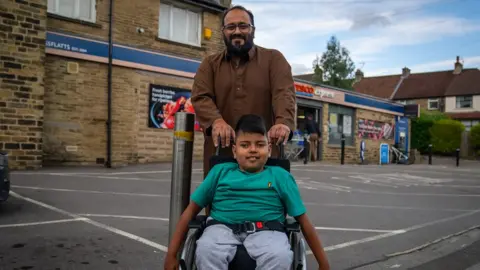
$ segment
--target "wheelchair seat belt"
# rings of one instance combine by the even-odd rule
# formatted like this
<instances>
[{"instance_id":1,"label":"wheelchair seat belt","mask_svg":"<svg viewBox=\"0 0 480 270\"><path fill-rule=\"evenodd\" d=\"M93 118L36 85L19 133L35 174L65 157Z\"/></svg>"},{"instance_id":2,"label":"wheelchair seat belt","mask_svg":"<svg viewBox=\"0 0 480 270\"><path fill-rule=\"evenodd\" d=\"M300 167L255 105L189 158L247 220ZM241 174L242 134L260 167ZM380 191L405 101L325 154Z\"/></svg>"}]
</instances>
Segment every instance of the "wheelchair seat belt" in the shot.
<instances>
[{"instance_id":1,"label":"wheelchair seat belt","mask_svg":"<svg viewBox=\"0 0 480 270\"><path fill-rule=\"evenodd\" d=\"M258 231L273 230L275 231L286 232L286 229L284 224L278 221L255 222L248 222L237 224L231 224L218 221L213 219L206 222L206 227L219 224L225 225L231 229L235 234L244 232L249 234L254 233Z\"/></svg>"}]
</instances>

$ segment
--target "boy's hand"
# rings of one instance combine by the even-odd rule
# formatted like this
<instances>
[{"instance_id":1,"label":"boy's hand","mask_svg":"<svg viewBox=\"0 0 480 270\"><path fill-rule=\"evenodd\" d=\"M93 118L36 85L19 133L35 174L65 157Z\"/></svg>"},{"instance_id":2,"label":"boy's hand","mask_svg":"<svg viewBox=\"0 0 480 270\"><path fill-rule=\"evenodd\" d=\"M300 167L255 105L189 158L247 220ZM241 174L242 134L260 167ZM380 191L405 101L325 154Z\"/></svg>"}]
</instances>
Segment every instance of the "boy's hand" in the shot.
<instances>
[{"instance_id":1,"label":"boy's hand","mask_svg":"<svg viewBox=\"0 0 480 270\"><path fill-rule=\"evenodd\" d=\"M165 262L164 267L165 270L176 270L180 267L179 266L176 256L175 258L175 255L169 255L167 254Z\"/></svg>"}]
</instances>

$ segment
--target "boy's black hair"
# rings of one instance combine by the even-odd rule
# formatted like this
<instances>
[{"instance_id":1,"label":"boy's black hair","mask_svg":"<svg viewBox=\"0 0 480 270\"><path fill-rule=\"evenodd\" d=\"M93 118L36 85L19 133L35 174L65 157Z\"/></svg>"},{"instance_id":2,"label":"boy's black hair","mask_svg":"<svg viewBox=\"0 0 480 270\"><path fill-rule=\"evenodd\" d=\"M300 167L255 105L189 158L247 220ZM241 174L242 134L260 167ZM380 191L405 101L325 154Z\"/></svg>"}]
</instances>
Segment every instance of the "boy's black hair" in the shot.
<instances>
[{"instance_id":1,"label":"boy's black hair","mask_svg":"<svg viewBox=\"0 0 480 270\"><path fill-rule=\"evenodd\" d=\"M235 133L238 135L239 132L250 133L255 133L263 135L266 135L267 133L266 127L263 118L257 115L252 114L248 114L242 116L237 123L235 130Z\"/></svg>"},{"instance_id":2,"label":"boy's black hair","mask_svg":"<svg viewBox=\"0 0 480 270\"><path fill-rule=\"evenodd\" d=\"M224 12L222 18L221 25L224 26L225 20L226 15L231 11L237 9L244 11L249 15L251 22L252 25L255 26L254 21L254 17L253 13L249 10L248 10L244 7L240 5L236 5L232 7L231 7L225 11Z\"/></svg>"}]
</instances>

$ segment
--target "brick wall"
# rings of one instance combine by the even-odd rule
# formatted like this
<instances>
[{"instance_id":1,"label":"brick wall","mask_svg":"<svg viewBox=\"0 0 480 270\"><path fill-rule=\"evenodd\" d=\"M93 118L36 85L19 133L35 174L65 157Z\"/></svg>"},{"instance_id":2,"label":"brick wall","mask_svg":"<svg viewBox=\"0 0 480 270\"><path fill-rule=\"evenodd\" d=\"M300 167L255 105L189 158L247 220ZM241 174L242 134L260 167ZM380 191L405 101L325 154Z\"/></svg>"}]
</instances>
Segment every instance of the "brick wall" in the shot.
<instances>
[{"instance_id":1,"label":"brick wall","mask_svg":"<svg viewBox=\"0 0 480 270\"><path fill-rule=\"evenodd\" d=\"M43 63L45 56L45 33L47 0L1 0L0 11L0 117L0 150L5 150L10 154L11 169L35 169L40 167L42 163L42 143L44 92L44 70Z\"/></svg>"},{"instance_id":2,"label":"brick wall","mask_svg":"<svg viewBox=\"0 0 480 270\"><path fill-rule=\"evenodd\" d=\"M341 149L340 145L328 145L328 114L329 116L328 104L324 103L323 112L323 134L325 134L322 139L324 147L322 154L322 159L326 162L330 162L340 164L341 154ZM358 119L365 119L394 124L395 120L393 115L361 109L356 109L355 114L352 120L355 124L353 130L355 137L358 132ZM366 144L365 159L367 162L372 163L378 162L379 158L379 147L381 143L388 143L393 146L394 140L393 135L391 140L379 140L375 141L371 140L365 140ZM360 163L360 147L361 139L354 137L354 146L345 146L345 164Z\"/></svg>"},{"instance_id":3,"label":"brick wall","mask_svg":"<svg viewBox=\"0 0 480 270\"><path fill-rule=\"evenodd\" d=\"M98 158L106 160L106 130L105 125L107 118L107 66L103 64L48 55L45 68L47 74L45 92L45 118L44 147L46 164L95 164ZM141 71L120 67L113 67L112 98L112 166L136 163L171 161L172 155L172 130L165 130L148 128L148 109L149 87L150 83L191 89L192 80L155 73ZM197 161L202 159L203 151L203 136L198 131L195 135L194 157ZM67 61L78 63L79 69L78 74L68 74L67 69Z\"/></svg>"},{"instance_id":4,"label":"brick wall","mask_svg":"<svg viewBox=\"0 0 480 270\"><path fill-rule=\"evenodd\" d=\"M223 41L221 37L220 20L219 14L203 11L203 27L208 27L212 29L212 38L208 40L203 39L201 47L192 46L160 39L158 38L160 1L156 0L144 0L140 1L118 0L114 4L114 18L113 39L115 43L134 47L159 51L169 54L191 58L202 59L206 54L210 54L219 51L223 46ZM96 23L83 22L61 17L57 15L49 15L48 24L48 31L54 31L67 32L76 35L108 41L109 17L109 1L106 0L102 1L97 0L96 9ZM195 9L195 6L179 3L182 7ZM137 27L144 28L144 33L137 33Z\"/></svg>"}]
</instances>

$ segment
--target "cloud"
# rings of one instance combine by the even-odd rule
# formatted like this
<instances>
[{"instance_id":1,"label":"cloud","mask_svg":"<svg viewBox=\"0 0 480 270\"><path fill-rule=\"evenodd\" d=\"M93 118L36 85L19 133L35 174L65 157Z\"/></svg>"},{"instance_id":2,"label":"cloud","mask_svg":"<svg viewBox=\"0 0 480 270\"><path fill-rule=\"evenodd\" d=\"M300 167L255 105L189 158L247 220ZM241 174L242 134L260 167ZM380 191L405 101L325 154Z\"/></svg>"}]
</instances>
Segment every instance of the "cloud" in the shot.
<instances>
[{"instance_id":1,"label":"cloud","mask_svg":"<svg viewBox=\"0 0 480 270\"><path fill-rule=\"evenodd\" d=\"M454 68L454 62L457 60L453 59L447 59L449 60L444 60L431 62L422 64L415 65L411 67L408 68L410 68L412 73L423 72L433 71L440 70L449 70ZM480 67L480 55L478 56L467 57L463 59L460 60L463 60L463 67L466 68L476 68Z\"/></svg>"},{"instance_id":2,"label":"cloud","mask_svg":"<svg viewBox=\"0 0 480 270\"><path fill-rule=\"evenodd\" d=\"M433 41L450 36L458 36L467 33L480 30L480 25L472 23L465 19L450 17L432 17L401 21L396 24L386 27L372 35L343 41L347 47L351 49L352 54L358 57L377 54L393 47L399 46L420 44Z\"/></svg>"},{"instance_id":3,"label":"cloud","mask_svg":"<svg viewBox=\"0 0 480 270\"><path fill-rule=\"evenodd\" d=\"M408 67L411 71L411 73L416 73L437 71L442 70L453 70L456 59L443 59L445 60L434 61L415 65ZM385 68L368 71L363 71L366 77L378 76L394 74L400 74L403 66L399 66L394 68ZM463 68L480 68L480 55L478 56L474 56L462 58L460 59L463 64Z\"/></svg>"},{"instance_id":4,"label":"cloud","mask_svg":"<svg viewBox=\"0 0 480 270\"><path fill-rule=\"evenodd\" d=\"M435 6L454 0L413 0L409 1L391 0L349 1L308 1L280 0L276 1L260 0L237 0L232 4L240 4L253 11L257 28L255 42L261 46L278 49L284 54L290 63L295 74L309 73L312 69L312 62L318 53L319 57L324 52L326 43L331 35L337 35L342 45L347 47L353 60L357 67L361 67L363 62L377 70L369 70L369 74L379 74L398 73L403 66L398 68L382 67L382 63L389 63L389 58L395 54L394 49L400 46L407 46L423 44L437 41L444 38L454 37L480 30L480 22L452 16L433 14L428 6ZM453 65L451 59L448 66Z\"/></svg>"}]
</instances>

